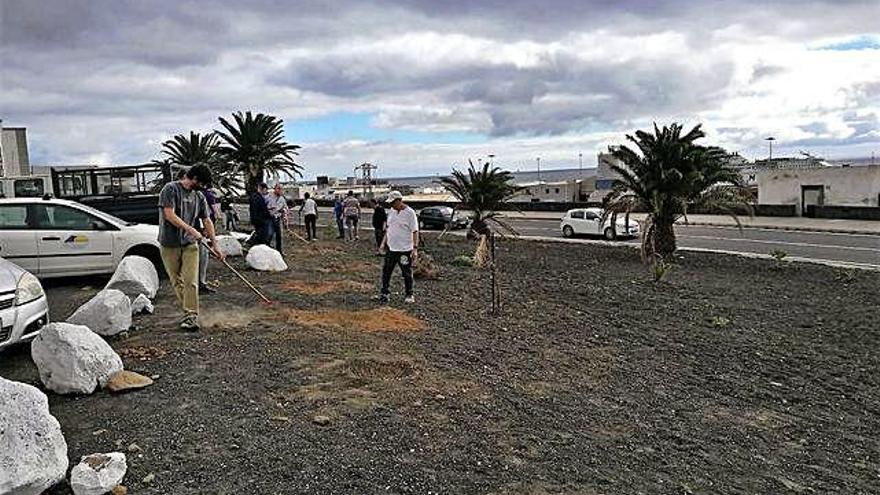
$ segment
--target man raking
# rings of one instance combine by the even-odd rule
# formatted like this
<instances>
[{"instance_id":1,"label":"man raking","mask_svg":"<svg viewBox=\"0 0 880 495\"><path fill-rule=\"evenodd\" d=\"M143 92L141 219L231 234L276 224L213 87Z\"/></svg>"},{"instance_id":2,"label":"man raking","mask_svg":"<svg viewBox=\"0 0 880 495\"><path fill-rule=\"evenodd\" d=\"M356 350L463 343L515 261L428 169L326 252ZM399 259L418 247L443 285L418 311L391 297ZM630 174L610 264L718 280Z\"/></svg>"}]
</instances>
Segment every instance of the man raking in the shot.
<instances>
[{"instance_id":1,"label":"man raking","mask_svg":"<svg viewBox=\"0 0 880 495\"><path fill-rule=\"evenodd\" d=\"M210 218L207 202L198 190L211 184L211 171L206 165L198 164L190 168L179 180L166 184L161 191L158 205L160 209L159 222L159 241L161 248L161 257L178 302L185 313L179 327L188 331L197 331L199 327L198 315L199 311L199 244L203 236L197 228L201 224L211 242L211 251L221 261L225 258L216 241L214 225Z\"/></svg>"}]
</instances>

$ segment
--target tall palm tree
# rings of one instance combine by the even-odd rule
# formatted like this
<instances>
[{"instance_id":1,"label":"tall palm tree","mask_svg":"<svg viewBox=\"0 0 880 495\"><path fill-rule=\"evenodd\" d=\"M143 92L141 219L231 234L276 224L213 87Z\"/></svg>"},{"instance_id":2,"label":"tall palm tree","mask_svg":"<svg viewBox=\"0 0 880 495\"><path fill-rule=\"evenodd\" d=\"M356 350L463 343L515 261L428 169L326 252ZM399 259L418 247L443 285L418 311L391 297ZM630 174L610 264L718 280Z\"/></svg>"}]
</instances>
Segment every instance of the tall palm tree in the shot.
<instances>
[{"instance_id":1,"label":"tall palm tree","mask_svg":"<svg viewBox=\"0 0 880 495\"><path fill-rule=\"evenodd\" d=\"M278 176L285 174L289 176L301 175L301 167L293 160L300 146L285 142L283 134L283 120L273 116L260 113L254 115L249 111L243 114L239 112L233 113L233 123L219 116L219 121L225 130L216 132L223 142L220 148L225 157L236 171L244 175L247 193L255 191L258 184L264 181L267 174Z\"/></svg>"},{"instance_id":2,"label":"tall palm tree","mask_svg":"<svg viewBox=\"0 0 880 495\"><path fill-rule=\"evenodd\" d=\"M240 194L242 187L240 175L226 158L221 148L218 135L214 132L202 134L191 131L188 137L183 134L176 135L162 144L162 153L167 156L164 161L174 166L188 167L198 163L208 164L212 169L214 181L213 186L223 194Z\"/></svg>"},{"instance_id":3,"label":"tall palm tree","mask_svg":"<svg viewBox=\"0 0 880 495\"><path fill-rule=\"evenodd\" d=\"M611 148L611 152L623 165L612 164L610 168L620 176L604 200L606 215L641 209L649 213L642 231L642 253L645 260L669 259L676 249L675 222L686 215L690 207L710 208L728 213L740 224L736 213L744 208L751 214L748 192L739 173L728 165L726 152L721 148L696 144L705 135L699 124L684 135L682 125L675 123L661 128L654 125L653 134L639 130L633 135L627 135L627 140L634 144L638 151L624 145Z\"/></svg>"},{"instance_id":4,"label":"tall palm tree","mask_svg":"<svg viewBox=\"0 0 880 495\"><path fill-rule=\"evenodd\" d=\"M459 207L471 211L473 216L469 234L484 236L490 232L489 221L493 222L508 232L515 233L514 229L500 218L499 210L504 202L508 200L518 191L518 187L513 184L513 178L512 174L497 167L490 168L488 161L481 169L477 169L470 159L467 173L454 169L449 177L440 178L441 185L451 193L460 203Z\"/></svg>"}]
</instances>

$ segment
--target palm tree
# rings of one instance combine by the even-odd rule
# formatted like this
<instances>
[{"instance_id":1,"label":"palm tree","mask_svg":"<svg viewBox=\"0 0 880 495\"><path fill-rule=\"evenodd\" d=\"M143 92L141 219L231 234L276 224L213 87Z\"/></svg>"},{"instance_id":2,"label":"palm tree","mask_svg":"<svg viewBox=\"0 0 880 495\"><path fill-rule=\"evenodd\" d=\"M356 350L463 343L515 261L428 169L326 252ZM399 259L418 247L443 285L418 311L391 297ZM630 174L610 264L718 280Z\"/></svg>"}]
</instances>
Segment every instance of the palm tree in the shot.
<instances>
[{"instance_id":1,"label":"palm tree","mask_svg":"<svg viewBox=\"0 0 880 495\"><path fill-rule=\"evenodd\" d=\"M751 214L748 192L738 172L727 164L727 153L721 148L696 144L697 140L706 136L699 124L682 136L683 127L678 123L661 129L654 125L653 134L639 130L633 135L627 135L627 140L634 144L638 151L625 146L612 147L610 151L623 165L612 164L610 168L620 176L605 199L605 215L615 215L620 212L628 213L637 209L649 212L642 230L642 255L646 261L669 259L676 249L675 222L687 215L689 207L710 208L728 213L740 224L736 213L744 208Z\"/></svg>"},{"instance_id":2,"label":"palm tree","mask_svg":"<svg viewBox=\"0 0 880 495\"><path fill-rule=\"evenodd\" d=\"M214 132L204 134L204 135L191 131L188 137L182 134L176 135L162 144L162 152L166 157L164 162L174 166L188 167L198 163L208 164L212 169L214 181L213 186L223 194L240 194L242 183L240 175L226 158L220 146L218 135Z\"/></svg>"},{"instance_id":3,"label":"palm tree","mask_svg":"<svg viewBox=\"0 0 880 495\"><path fill-rule=\"evenodd\" d=\"M467 173L454 169L451 176L441 178L440 182L460 203L459 207L472 211L472 220L469 235L482 236L488 235L491 230L489 226L490 221L511 233L515 233L514 229L500 218L499 210L503 203L512 197L519 190L512 182L513 178L512 174L497 167L490 168L488 161L480 170L469 160L469 168Z\"/></svg>"},{"instance_id":4,"label":"palm tree","mask_svg":"<svg viewBox=\"0 0 880 495\"><path fill-rule=\"evenodd\" d=\"M460 203L460 207L470 210L474 216L467 237L480 237L480 242L474 255L475 265L482 267L488 266L490 273L492 314L499 314L501 297L497 274L497 266L495 254L495 234L489 225L490 221L509 233L516 234L515 230L500 218L499 210L503 203L512 197L519 188L512 183L513 175L496 167L491 168L487 161L480 170L469 159L469 168L466 174L454 169L449 177L441 178L440 182Z\"/></svg>"},{"instance_id":5,"label":"palm tree","mask_svg":"<svg viewBox=\"0 0 880 495\"><path fill-rule=\"evenodd\" d=\"M285 142L283 135L283 120L273 116L260 113L254 115L249 111L243 114L239 111L233 114L234 124L219 116L219 120L225 131L215 131L224 143L219 148L235 171L244 175L247 193L255 191L258 184L264 181L267 173L277 177L281 174L301 176L301 167L293 160L300 146Z\"/></svg>"}]
</instances>

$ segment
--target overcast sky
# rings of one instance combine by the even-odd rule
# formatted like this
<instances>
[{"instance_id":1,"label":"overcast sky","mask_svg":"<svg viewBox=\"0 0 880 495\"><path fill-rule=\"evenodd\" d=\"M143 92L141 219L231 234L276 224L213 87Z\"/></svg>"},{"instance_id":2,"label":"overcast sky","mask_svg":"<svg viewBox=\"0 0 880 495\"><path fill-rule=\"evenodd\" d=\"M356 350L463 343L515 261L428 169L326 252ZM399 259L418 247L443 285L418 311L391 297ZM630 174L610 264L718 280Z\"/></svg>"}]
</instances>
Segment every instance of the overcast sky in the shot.
<instances>
[{"instance_id":1,"label":"overcast sky","mask_svg":"<svg viewBox=\"0 0 880 495\"><path fill-rule=\"evenodd\" d=\"M580 152L585 166L595 166L597 152L623 140L624 134L657 122L703 123L710 136L707 141L754 158L767 156L765 137L775 136L778 153L795 154L803 150L834 158L880 155L880 1L772 1L525 0L304 1L0 0L0 116L6 126L27 126L33 164L132 164L159 158L160 143L177 133L218 129L217 117L241 109L275 114L285 120L287 140L303 146L300 158L308 178L318 174L347 175L356 164L372 160L385 176L443 173L469 159L495 154L497 163L511 169L534 168L536 156L546 168L577 166Z\"/></svg>"}]
</instances>

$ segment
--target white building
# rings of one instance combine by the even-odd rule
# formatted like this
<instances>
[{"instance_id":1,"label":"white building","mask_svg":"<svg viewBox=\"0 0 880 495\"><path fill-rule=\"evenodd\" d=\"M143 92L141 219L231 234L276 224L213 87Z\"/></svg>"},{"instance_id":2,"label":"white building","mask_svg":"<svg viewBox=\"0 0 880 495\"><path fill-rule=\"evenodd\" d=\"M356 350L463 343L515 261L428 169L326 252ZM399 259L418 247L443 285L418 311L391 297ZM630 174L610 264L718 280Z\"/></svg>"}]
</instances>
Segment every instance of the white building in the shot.
<instances>
[{"instance_id":1,"label":"white building","mask_svg":"<svg viewBox=\"0 0 880 495\"><path fill-rule=\"evenodd\" d=\"M585 181L579 180L569 180L571 181L549 182L541 181L516 184L521 188L518 193L508 201L521 203L532 202L575 202L580 201L581 189Z\"/></svg>"},{"instance_id":2,"label":"white building","mask_svg":"<svg viewBox=\"0 0 880 495\"><path fill-rule=\"evenodd\" d=\"M804 215L810 205L823 206L880 207L880 165L873 166L805 168L789 168L765 170L757 172L758 194L758 202L762 205L796 205L797 215Z\"/></svg>"}]
</instances>

